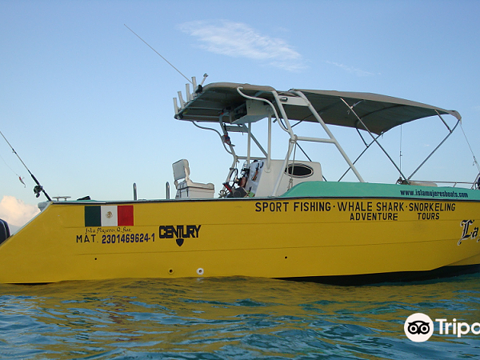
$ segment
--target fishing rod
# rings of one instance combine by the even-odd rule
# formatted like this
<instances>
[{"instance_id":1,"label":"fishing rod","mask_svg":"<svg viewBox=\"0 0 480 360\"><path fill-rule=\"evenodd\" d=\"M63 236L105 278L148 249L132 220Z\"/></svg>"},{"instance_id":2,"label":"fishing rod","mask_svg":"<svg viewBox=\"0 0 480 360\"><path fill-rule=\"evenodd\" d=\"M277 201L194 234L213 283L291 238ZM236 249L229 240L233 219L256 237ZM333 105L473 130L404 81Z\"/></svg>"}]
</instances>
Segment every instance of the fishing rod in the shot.
<instances>
[{"instance_id":1,"label":"fishing rod","mask_svg":"<svg viewBox=\"0 0 480 360\"><path fill-rule=\"evenodd\" d=\"M0 133L14 153L15 154L26 169L34 181L37 185L35 186L33 191L36 195L37 199L42 191L44 195L45 195L48 200L48 201L52 201L51 199L39 182L26 165L15 150L1 131L0 132Z\"/></svg>"},{"instance_id":2,"label":"fishing rod","mask_svg":"<svg viewBox=\"0 0 480 360\"><path fill-rule=\"evenodd\" d=\"M189 79L179 70L163 56L149 44L142 38L129 27L125 24L123 25L129 30L143 42L149 47L166 62L181 75L190 83L193 85L193 84L192 80Z\"/></svg>"},{"instance_id":3,"label":"fishing rod","mask_svg":"<svg viewBox=\"0 0 480 360\"><path fill-rule=\"evenodd\" d=\"M205 73L203 76L203 79L201 83L197 86L197 84L195 78L196 77L192 77L192 80L189 79L178 69L163 56L148 43L141 37L125 24L123 25L129 30L143 42L150 48L183 77L191 84L193 85L194 89L195 92L198 93L202 91L202 87L205 81L208 76L209 75ZM189 95L189 91L187 86L187 98ZM179 93L180 97L180 103L184 102L181 100L181 96Z\"/></svg>"}]
</instances>

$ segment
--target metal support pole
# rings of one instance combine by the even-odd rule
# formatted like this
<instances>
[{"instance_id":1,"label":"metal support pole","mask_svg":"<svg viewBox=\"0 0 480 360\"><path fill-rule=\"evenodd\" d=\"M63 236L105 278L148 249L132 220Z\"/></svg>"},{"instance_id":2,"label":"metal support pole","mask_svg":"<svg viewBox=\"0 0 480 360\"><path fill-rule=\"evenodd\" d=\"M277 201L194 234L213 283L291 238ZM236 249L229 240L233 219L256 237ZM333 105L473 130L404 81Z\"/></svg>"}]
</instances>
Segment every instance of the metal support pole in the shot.
<instances>
[{"instance_id":1,"label":"metal support pole","mask_svg":"<svg viewBox=\"0 0 480 360\"><path fill-rule=\"evenodd\" d=\"M397 165L393 159L392 159L388 153L377 140L375 137L368 128L363 121L354 110L354 107L349 105L342 97L341 99L344 104L345 104L360 122L362 124L364 128L370 135L375 142L380 148L384 153L400 174L403 178L403 179L407 179L406 178L399 167Z\"/></svg>"},{"instance_id":2,"label":"metal support pole","mask_svg":"<svg viewBox=\"0 0 480 360\"><path fill-rule=\"evenodd\" d=\"M266 172L270 172L271 170L271 155L272 135L272 119L271 115L269 115L268 120L268 136L267 161L267 165L265 170Z\"/></svg>"},{"instance_id":3,"label":"metal support pole","mask_svg":"<svg viewBox=\"0 0 480 360\"><path fill-rule=\"evenodd\" d=\"M457 120L457 122L453 128L448 134L440 143L427 157L407 179L409 181L413 176L429 159L443 144L453 132L456 128L460 122L460 120Z\"/></svg>"},{"instance_id":4,"label":"metal support pole","mask_svg":"<svg viewBox=\"0 0 480 360\"><path fill-rule=\"evenodd\" d=\"M290 139L289 141L289 145L287 153L282 165L282 169L285 169L290 156L292 152L294 146L296 142L296 139ZM276 196L281 180L284 174L284 170L281 170L275 184L272 194L272 196Z\"/></svg>"},{"instance_id":5,"label":"metal support pole","mask_svg":"<svg viewBox=\"0 0 480 360\"><path fill-rule=\"evenodd\" d=\"M251 163L250 162L251 148L251 141L252 137L251 128L251 123L248 123L248 127L247 125L248 131L247 149L247 164Z\"/></svg>"},{"instance_id":6,"label":"metal support pole","mask_svg":"<svg viewBox=\"0 0 480 360\"><path fill-rule=\"evenodd\" d=\"M320 123L324 130L328 135L348 164L357 177L360 182L364 182L362 177L354 165L336 139L333 134L320 116L315 109L308 99L302 92L298 91L291 91L304 99L306 101L311 112L319 123Z\"/></svg>"}]
</instances>

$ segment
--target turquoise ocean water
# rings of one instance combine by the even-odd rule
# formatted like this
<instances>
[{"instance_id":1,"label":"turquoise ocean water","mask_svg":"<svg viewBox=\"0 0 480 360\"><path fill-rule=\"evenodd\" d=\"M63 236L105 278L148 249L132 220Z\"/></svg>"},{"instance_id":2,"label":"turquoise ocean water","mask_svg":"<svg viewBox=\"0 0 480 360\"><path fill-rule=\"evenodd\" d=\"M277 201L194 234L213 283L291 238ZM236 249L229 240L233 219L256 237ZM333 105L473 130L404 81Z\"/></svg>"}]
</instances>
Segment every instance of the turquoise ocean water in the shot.
<instances>
[{"instance_id":1,"label":"turquoise ocean water","mask_svg":"<svg viewBox=\"0 0 480 360\"><path fill-rule=\"evenodd\" d=\"M435 281L398 285L354 286L344 287L312 283L250 278L158 280L128 280L75 282L30 286L0 285L0 358L5 359L319 359L439 359L480 358L480 335L468 334L459 338L455 335L439 335L438 328L428 342L414 343L405 336L403 328L405 320L411 313L422 312L434 318L454 319L471 323L480 322L480 275L475 274Z\"/></svg>"}]
</instances>

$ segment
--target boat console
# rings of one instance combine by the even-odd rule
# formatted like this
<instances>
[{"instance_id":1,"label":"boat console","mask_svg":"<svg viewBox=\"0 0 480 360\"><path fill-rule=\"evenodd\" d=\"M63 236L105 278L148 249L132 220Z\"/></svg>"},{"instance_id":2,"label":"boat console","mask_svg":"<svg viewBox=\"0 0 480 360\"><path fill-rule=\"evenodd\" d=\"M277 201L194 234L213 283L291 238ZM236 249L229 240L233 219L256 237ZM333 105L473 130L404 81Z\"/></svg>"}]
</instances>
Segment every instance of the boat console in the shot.
<instances>
[{"instance_id":1,"label":"boat console","mask_svg":"<svg viewBox=\"0 0 480 360\"><path fill-rule=\"evenodd\" d=\"M241 175L236 185L245 189L245 193L250 197L263 197L270 196L278 178L279 180L278 193L284 193L292 187L300 183L308 181L322 181L322 174L320 162L297 161L290 163L285 167L283 166L284 160L271 160L269 165L266 159L262 160L255 160L249 163L245 162L242 168Z\"/></svg>"}]
</instances>

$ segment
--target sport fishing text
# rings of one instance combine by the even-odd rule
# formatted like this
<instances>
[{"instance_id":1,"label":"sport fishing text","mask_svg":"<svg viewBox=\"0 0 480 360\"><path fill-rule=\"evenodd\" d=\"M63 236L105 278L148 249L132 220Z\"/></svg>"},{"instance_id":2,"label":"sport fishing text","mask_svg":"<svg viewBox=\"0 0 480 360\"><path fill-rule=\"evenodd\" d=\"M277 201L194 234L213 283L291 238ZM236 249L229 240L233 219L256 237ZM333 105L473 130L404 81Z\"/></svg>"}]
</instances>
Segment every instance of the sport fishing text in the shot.
<instances>
[{"instance_id":1,"label":"sport fishing text","mask_svg":"<svg viewBox=\"0 0 480 360\"><path fill-rule=\"evenodd\" d=\"M296 202L290 203L286 201L282 202L278 201L265 202L255 202L255 212L283 212L292 211L296 212L298 211L302 212L315 211L330 211L332 207L330 202L316 201L312 201Z\"/></svg>"},{"instance_id":2,"label":"sport fishing text","mask_svg":"<svg viewBox=\"0 0 480 360\"><path fill-rule=\"evenodd\" d=\"M414 202L392 201L338 201L334 202L326 201L296 201L292 202L286 201L260 201L255 203L255 212L270 213L295 212L328 212L334 209L343 213L349 213L349 221L376 221L385 220L398 221L399 214L403 212L415 212L417 220L439 220L442 212L450 212L455 211L455 203L443 202Z\"/></svg>"}]
</instances>

